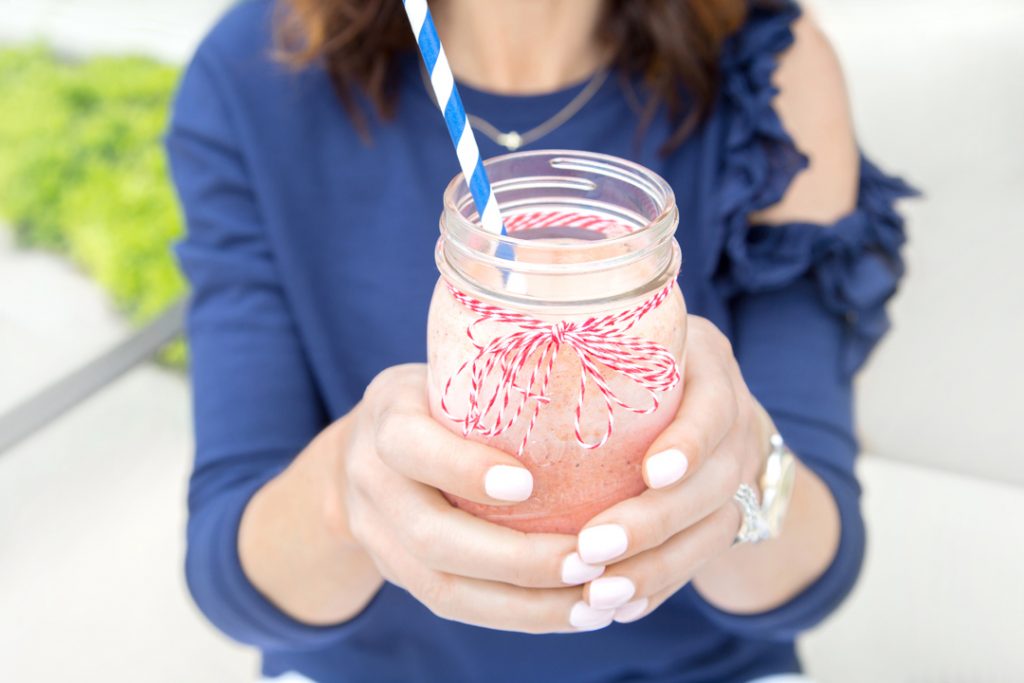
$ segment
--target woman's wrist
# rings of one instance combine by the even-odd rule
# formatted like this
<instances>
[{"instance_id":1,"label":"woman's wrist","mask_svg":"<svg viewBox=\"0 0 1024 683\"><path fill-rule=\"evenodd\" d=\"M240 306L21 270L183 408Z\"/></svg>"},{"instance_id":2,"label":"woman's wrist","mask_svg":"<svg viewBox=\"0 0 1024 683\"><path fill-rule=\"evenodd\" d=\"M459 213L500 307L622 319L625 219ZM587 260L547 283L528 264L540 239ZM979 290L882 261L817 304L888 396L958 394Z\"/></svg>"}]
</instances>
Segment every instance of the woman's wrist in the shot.
<instances>
[{"instance_id":1,"label":"woman's wrist","mask_svg":"<svg viewBox=\"0 0 1024 683\"><path fill-rule=\"evenodd\" d=\"M351 532L345 499L347 486L345 461L354 439L354 426L359 408L358 404L350 413L325 428L307 450L310 462L308 466L309 489L313 499L320 501L320 517L318 522L323 525L323 532L341 547L352 546L358 547L358 543Z\"/></svg>"},{"instance_id":2,"label":"woman's wrist","mask_svg":"<svg viewBox=\"0 0 1024 683\"><path fill-rule=\"evenodd\" d=\"M794 598L827 570L835 556L838 545L840 530L838 509L830 490L820 478L798 460L793 494L785 524L779 537L762 543L736 545L704 566L692 579L693 586L706 601L723 611L741 614L759 613L782 606ZM735 524L739 527L741 514L737 505L729 503L735 514Z\"/></svg>"},{"instance_id":3,"label":"woman's wrist","mask_svg":"<svg viewBox=\"0 0 1024 683\"><path fill-rule=\"evenodd\" d=\"M783 605L798 594L826 570L835 554L839 536L839 519L837 506L829 489L816 475L797 460L796 473L787 515L778 537L761 543L735 545L701 569L693 578L693 585L708 602L725 611L737 613L758 613ZM758 486L771 450L771 438L779 432L769 413L751 396L757 419L754 427L752 455L742 475L743 483ZM738 530L742 520L741 508L731 500L727 505Z\"/></svg>"},{"instance_id":4,"label":"woman's wrist","mask_svg":"<svg viewBox=\"0 0 1024 683\"><path fill-rule=\"evenodd\" d=\"M345 511L343 471L340 462L350 438L351 414L326 428L310 443L283 472L263 486L250 500L243 514L239 529L238 546L242 568L254 587L286 614L304 623L326 625L343 622L356 615L375 594L383 581L373 562L351 536Z\"/></svg>"}]
</instances>

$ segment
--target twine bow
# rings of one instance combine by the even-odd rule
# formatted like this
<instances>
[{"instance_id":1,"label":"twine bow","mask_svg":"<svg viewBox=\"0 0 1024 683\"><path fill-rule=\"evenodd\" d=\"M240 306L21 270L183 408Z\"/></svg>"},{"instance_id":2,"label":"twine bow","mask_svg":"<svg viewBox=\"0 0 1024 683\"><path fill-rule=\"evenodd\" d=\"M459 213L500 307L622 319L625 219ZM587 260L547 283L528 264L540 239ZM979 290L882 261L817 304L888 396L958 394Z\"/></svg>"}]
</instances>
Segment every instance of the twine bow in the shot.
<instances>
[{"instance_id":1,"label":"twine bow","mask_svg":"<svg viewBox=\"0 0 1024 683\"><path fill-rule=\"evenodd\" d=\"M513 426L523 414L528 403L533 402L532 413L518 452L521 457L543 406L550 402L549 385L560 348L566 347L578 356L581 369L574 421L576 442L583 448L596 449L604 445L613 433L615 406L639 414L650 414L659 407L658 393L670 391L678 385L680 376L675 359L666 348L652 341L627 334L636 322L667 299L675 283L674 279L654 296L633 308L601 317L592 317L576 322L564 320L553 324L524 314L482 302L449 285L448 289L455 300L478 316L467 328L467 334L477 351L475 356L462 363L446 382L440 400L441 409L450 420L461 425L465 436L476 433L486 437L498 436ZM588 385L592 381L603 398L607 419L604 435L597 442L587 442L582 436L581 421ZM617 372L645 390L650 399L647 405L632 405L619 398L606 380L603 369ZM471 373L466 415L454 415L447 406L453 382L467 370ZM474 328L485 321L512 326L512 330L481 345L474 336Z\"/></svg>"}]
</instances>

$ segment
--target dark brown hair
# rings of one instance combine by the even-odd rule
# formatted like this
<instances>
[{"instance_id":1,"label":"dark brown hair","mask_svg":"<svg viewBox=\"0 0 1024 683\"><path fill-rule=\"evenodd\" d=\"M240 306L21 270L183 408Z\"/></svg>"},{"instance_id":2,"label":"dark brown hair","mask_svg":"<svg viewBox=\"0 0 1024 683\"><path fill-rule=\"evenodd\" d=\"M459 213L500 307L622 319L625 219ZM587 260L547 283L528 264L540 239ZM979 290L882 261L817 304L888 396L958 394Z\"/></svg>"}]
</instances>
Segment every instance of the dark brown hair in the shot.
<instances>
[{"instance_id":1,"label":"dark brown hair","mask_svg":"<svg viewBox=\"0 0 1024 683\"><path fill-rule=\"evenodd\" d=\"M627 74L641 77L651 95L642 106L645 118L649 120L662 102L675 128L664 149L677 147L703 118L711 106L718 87L718 60L723 41L741 26L745 18L748 0L606 0L597 35L615 51L614 64ZM283 0L276 24L279 59L297 68L320 61L329 73L344 107L360 129L365 130L365 116L353 95L360 89L380 115L387 118L394 113L397 95L397 64L399 56L417 49L400 0Z\"/></svg>"}]
</instances>

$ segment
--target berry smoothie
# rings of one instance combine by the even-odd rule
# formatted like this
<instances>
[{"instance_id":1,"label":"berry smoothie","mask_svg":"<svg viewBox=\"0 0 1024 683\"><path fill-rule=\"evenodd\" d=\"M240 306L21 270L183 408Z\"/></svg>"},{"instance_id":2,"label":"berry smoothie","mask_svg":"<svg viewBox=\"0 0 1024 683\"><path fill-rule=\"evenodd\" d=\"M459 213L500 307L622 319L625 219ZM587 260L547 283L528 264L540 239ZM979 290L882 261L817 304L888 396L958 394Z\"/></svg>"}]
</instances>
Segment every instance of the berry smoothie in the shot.
<instances>
[{"instance_id":1,"label":"berry smoothie","mask_svg":"<svg viewBox=\"0 0 1024 683\"><path fill-rule=\"evenodd\" d=\"M543 406L520 460L534 476L533 496L523 503L506 506L488 506L448 495L452 504L475 515L521 531L575 534L597 513L646 489L641 472L642 459L653 440L675 417L682 395L682 381L670 392L658 394L659 408L646 416L615 407L614 430L603 447L586 450L576 441L574 420L580 385L580 363L573 350L562 348L554 365L549 394L550 402ZM449 375L476 352L465 331L477 316L453 299L442 279L434 291L428 326L428 363L431 412L437 420L460 435L463 429L445 416L439 405L440 393ZM635 323L629 333L661 344L675 356L681 372L686 333L686 308L677 286L667 299ZM597 443L606 431L607 412L599 393L592 386L584 406L580 432L588 443ZM615 372L602 367L603 375L617 395L632 405L647 406L651 402L645 391ZM529 419L523 418L501 435L486 438L473 434L468 437L516 455ZM449 393L448 408L455 415L465 414L468 378L460 378ZM617 312L607 309L582 311L577 316L557 318L571 320ZM489 330L499 331L497 324L478 327L478 341L486 343ZM623 309L637 305L643 298L618 304Z\"/></svg>"}]
</instances>

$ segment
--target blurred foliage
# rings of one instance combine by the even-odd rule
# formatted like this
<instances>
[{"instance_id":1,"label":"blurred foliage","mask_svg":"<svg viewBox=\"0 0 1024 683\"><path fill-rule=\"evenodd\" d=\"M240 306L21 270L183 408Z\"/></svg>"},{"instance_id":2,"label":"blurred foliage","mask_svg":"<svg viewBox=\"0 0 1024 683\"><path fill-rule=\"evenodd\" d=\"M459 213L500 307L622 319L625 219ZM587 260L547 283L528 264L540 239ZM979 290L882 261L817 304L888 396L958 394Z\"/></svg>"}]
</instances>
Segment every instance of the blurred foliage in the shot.
<instances>
[{"instance_id":1,"label":"blurred foliage","mask_svg":"<svg viewBox=\"0 0 1024 683\"><path fill-rule=\"evenodd\" d=\"M64 252L110 293L117 306L137 324L156 316L186 291L170 249L182 230L182 222L169 180L161 142L179 69L137 57L105 57L74 63L61 60L43 47L0 49L0 101L4 102L0 120L0 218L14 226L19 244ZM180 366L186 357L183 343L177 343L164 352L164 360Z\"/></svg>"}]
</instances>

